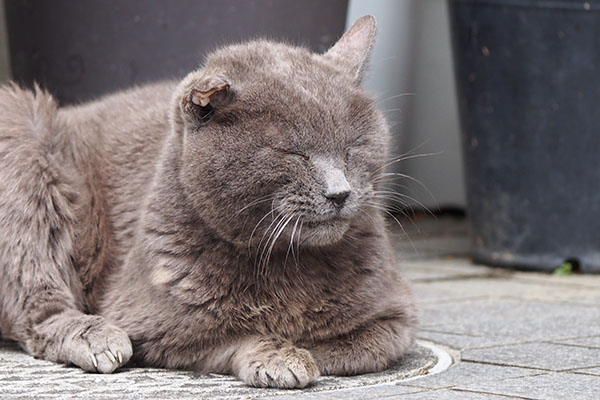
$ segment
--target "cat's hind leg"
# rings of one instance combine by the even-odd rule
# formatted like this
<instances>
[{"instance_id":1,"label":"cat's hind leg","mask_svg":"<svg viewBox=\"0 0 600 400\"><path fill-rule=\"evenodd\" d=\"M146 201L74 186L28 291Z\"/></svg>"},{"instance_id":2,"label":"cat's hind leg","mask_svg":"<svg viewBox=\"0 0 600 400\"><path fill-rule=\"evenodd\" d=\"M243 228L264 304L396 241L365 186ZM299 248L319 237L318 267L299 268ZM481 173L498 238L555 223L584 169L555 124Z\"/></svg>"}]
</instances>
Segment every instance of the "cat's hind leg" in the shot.
<instances>
[{"instance_id":1,"label":"cat's hind leg","mask_svg":"<svg viewBox=\"0 0 600 400\"><path fill-rule=\"evenodd\" d=\"M83 314L82 286L74 266L74 240L78 191L76 180L77 171L70 167L60 143L61 127L56 118L56 105L50 96L38 89L33 93L14 86L0 88L0 323L3 337L18 340L22 347L34 356L57 362L75 364L88 371L110 372L126 362L132 355L131 341L122 330L109 324L100 316Z\"/></svg>"}]
</instances>

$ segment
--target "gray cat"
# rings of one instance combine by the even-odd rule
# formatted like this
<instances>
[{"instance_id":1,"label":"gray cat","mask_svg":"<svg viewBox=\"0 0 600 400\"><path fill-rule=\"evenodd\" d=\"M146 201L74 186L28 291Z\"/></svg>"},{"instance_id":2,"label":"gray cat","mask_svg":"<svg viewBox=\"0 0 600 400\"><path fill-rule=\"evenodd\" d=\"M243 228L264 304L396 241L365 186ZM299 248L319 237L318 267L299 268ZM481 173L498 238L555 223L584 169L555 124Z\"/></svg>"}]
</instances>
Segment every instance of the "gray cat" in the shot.
<instances>
[{"instance_id":1,"label":"gray cat","mask_svg":"<svg viewBox=\"0 0 600 400\"><path fill-rule=\"evenodd\" d=\"M2 337L13 339L34 356L108 374L132 359L145 365L234 374L251 386L289 388L304 387L321 374L358 374L384 369L403 355L414 339L417 322L411 291L396 274L376 192L381 181L389 133L381 113L359 86L375 33L375 20L364 16L325 54L315 54L301 48L261 40L223 48L209 55L204 66L178 83L162 83L128 90L88 104L58 109L52 97L36 87L32 93L13 85L0 89L0 324Z\"/></svg>"}]
</instances>

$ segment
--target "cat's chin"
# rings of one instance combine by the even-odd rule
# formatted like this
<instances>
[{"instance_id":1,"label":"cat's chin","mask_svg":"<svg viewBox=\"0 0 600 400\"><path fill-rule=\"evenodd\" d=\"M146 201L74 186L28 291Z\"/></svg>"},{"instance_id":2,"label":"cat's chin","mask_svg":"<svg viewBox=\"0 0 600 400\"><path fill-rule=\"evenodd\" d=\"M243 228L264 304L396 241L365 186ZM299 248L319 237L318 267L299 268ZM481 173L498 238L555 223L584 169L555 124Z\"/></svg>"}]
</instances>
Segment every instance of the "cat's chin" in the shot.
<instances>
[{"instance_id":1,"label":"cat's chin","mask_svg":"<svg viewBox=\"0 0 600 400\"><path fill-rule=\"evenodd\" d=\"M350 220L336 220L329 222L323 222L309 225L303 234L302 245L304 246L317 247L335 244L341 240L350 227Z\"/></svg>"}]
</instances>

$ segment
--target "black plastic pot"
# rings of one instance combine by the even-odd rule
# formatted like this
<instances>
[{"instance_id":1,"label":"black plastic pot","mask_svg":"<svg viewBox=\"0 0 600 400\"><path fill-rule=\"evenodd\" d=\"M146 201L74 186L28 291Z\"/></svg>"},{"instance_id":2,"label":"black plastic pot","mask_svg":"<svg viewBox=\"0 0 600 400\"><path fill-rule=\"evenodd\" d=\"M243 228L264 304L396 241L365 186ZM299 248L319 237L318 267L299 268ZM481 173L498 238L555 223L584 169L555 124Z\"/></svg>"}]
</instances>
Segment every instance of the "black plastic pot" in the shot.
<instances>
[{"instance_id":1,"label":"black plastic pot","mask_svg":"<svg viewBox=\"0 0 600 400\"><path fill-rule=\"evenodd\" d=\"M29 87L36 80L55 94L64 103L85 100L118 89L158 79L178 77L198 67L206 53L221 45L259 37L266 37L307 45L315 50L322 51L330 47L343 32L346 18L347 0L332 0L325 2L317 0L258 0L248 1L226 0L51 0L11 0L5 2L13 78Z\"/></svg>"},{"instance_id":2,"label":"black plastic pot","mask_svg":"<svg viewBox=\"0 0 600 400\"><path fill-rule=\"evenodd\" d=\"M569 261L582 272L600 272L600 1L552 0L537 1L531 0L449 0L459 104L463 134L467 181L468 215L471 223L474 261L493 265L550 271Z\"/></svg>"}]
</instances>

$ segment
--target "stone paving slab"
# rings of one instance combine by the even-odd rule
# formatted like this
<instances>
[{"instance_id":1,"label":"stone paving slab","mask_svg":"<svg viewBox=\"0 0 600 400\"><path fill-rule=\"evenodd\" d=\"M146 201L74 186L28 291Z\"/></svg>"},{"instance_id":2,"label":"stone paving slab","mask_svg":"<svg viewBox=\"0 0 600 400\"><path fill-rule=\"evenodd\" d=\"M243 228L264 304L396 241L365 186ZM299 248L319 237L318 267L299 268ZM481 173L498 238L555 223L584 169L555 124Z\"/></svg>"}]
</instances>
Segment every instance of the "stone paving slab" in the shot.
<instances>
[{"instance_id":1,"label":"stone paving slab","mask_svg":"<svg viewBox=\"0 0 600 400\"><path fill-rule=\"evenodd\" d=\"M572 345L592 348L596 348L600 349L600 336L591 336L589 337L578 338L568 339L563 339L556 341L556 343ZM600 321L597 322L600 324Z\"/></svg>"},{"instance_id":2,"label":"stone paving slab","mask_svg":"<svg viewBox=\"0 0 600 400\"><path fill-rule=\"evenodd\" d=\"M440 304L423 305L422 327L426 329L459 334L465 334L499 339L500 344L508 338L513 338L522 342L538 340L544 341L581 336L587 336L600 335L600 307L589 307L567 304L533 301L523 301L516 299L486 299L470 301Z\"/></svg>"},{"instance_id":3,"label":"stone paving slab","mask_svg":"<svg viewBox=\"0 0 600 400\"><path fill-rule=\"evenodd\" d=\"M579 369L571 371L571 372L576 373L586 374L591 375L595 375L600 377L600 367L596 367L592 368Z\"/></svg>"},{"instance_id":4,"label":"stone paving slab","mask_svg":"<svg viewBox=\"0 0 600 400\"><path fill-rule=\"evenodd\" d=\"M600 275L581 275L575 274L567 276L558 276L550 274L513 271L513 276L519 280L541 283L549 285L557 285L575 288L586 287L593 290L600 290ZM596 305L600 306L600 301Z\"/></svg>"},{"instance_id":5,"label":"stone paving slab","mask_svg":"<svg viewBox=\"0 0 600 400\"><path fill-rule=\"evenodd\" d=\"M497 298L518 299L522 301L535 301L568 302L592 306L600 302L600 289L579 288L578 290L560 290L555 286L551 286L546 284L519 280L511 278L492 276L487 276L459 279L455 278L451 281L415 282L412 287L421 303L443 303L456 300L478 298Z\"/></svg>"},{"instance_id":6,"label":"stone paving slab","mask_svg":"<svg viewBox=\"0 0 600 400\"><path fill-rule=\"evenodd\" d=\"M540 371L530 369L484 364L463 361L442 373L425 377L404 383L399 383L404 386L411 386L434 389L450 388L459 385L463 385L473 383L482 383L502 379L519 377L540 374Z\"/></svg>"},{"instance_id":7,"label":"stone paving slab","mask_svg":"<svg viewBox=\"0 0 600 400\"><path fill-rule=\"evenodd\" d=\"M341 399L348 400L367 400L374 399L397 398L404 398L404 395L412 393L423 392L425 389L414 387L401 386L392 384L386 384L347 390L338 390L330 392L312 393L300 393L293 395L283 395L275 397L278 400L337 400Z\"/></svg>"},{"instance_id":8,"label":"stone paving slab","mask_svg":"<svg viewBox=\"0 0 600 400\"><path fill-rule=\"evenodd\" d=\"M499 270L494 268L476 266L465 263L464 259L446 258L442 259L412 260L404 260L400 261L399 268L403 276L407 277L414 283L434 283L447 281L480 277L483 278L498 274L507 275L506 271Z\"/></svg>"},{"instance_id":9,"label":"stone paving slab","mask_svg":"<svg viewBox=\"0 0 600 400\"><path fill-rule=\"evenodd\" d=\"M455 390L431 390L404 395L396 398L403 400L506 400L510 398L514 399L515 397L500 396L483 393L479 393L471 391Z\"/></svg>"},{"instance_id":10,"label":"stone paving slab","mask_svg":"<svg viewBox=\"0 0 600 400\"><path fill-rule=\"evenodd\" d=\"M506 344L515 344L523 342L520 338L506 337L487 337L457 333L439 332L434 330L422 329L419 333L419 337L426 340L444 345L460 351L468 349L483 348Z\"/></svg>"},{"instance_id":11,"label":"stone paving slab","mask_svg":"<svg viewBox=\"0 0 600 400\"><path fill-rule=\"evenodd\" d=\"M434 239L442 237L459 237L468 241L468 227L464 218L460 217L442 216L443 217L431 216L426 213L420 215L412 216L399 220L402 224L404 231L397 228L397 223L391 222L391 231L392 237L405 239L407 235L413 239Z\"/></svg>"},{"instance_id":12,"label":"stone paving slab","mask_svg":"<svg viewBox=\"0 0 600 400\"><path fill-rule=\"evenodd\" d=\"M430 239L426 238L418 239L405 239L395 244L395 248L402 254L401 260L408 260L449 257L454 258L462 258L468 255L468 250L469 242L466 238L456 237L440 237L442 238Z\"/></svg>"},{"instance_id":13,"label":"stone paving slab","mask_svg":"<svg viewBox=\"0 0 600 400\"><path fill-rule=\"evenodd\" d=\"M600 367L600 349L587 348L549 343L542 343L537 342L531 343L470 350L466 350L462 355L463 360L500 364L510 366L536 368L553 371L564 371L579 368Z\"/></svg>"},{"instance_id":14,"label":"stone paving slab","mask_svg":"<svg viewBox=\"0 0 600 400\"><path fill-rule=\"evenodd\" d=\"M426 216L421 216L409 221L405 220L401 221L403 226L404 231L401 231L395 223L390 225L392 243L400 256L398 260L409 261L436 258L459 258L463 259L468 257L470 246L470 241L467 235L467 229L466 225L462 219L450 218L429 218Z\"/></svg>"},{"instance_id":15,"label":"stone paving slab","mask_svg":"<svg viewBox=\"0 0 600 400\"><path fill-rule=\"evenodd\" d=\"M508 396L517 396L523 398L545 400L571 400L575 399L580 400L597 400L600 392L599 379L593 376L567 373L557 373L553 374L545 374L473 384L455 387L462 390Z\"/></svg>"}]
</instances>

